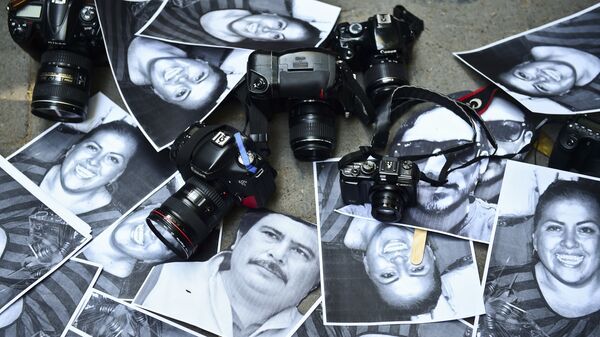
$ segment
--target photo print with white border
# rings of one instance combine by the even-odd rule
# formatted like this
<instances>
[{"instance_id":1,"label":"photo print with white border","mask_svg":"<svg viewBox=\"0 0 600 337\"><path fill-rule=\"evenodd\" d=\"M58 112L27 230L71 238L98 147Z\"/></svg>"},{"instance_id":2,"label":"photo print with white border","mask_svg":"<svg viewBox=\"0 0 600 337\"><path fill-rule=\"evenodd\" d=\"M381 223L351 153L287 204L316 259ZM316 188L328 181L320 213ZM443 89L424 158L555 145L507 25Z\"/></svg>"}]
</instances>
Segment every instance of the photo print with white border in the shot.
<instances>
[{"instance_id":1,"label":"photo print with white border","mask_svg":"<svg viewBox=\"0 0 600 337\"><path fill-rule=\"evenodd\" d=\"M59 336L66 333L65 329L73 315L81 305L81 301L84 296L91 288L100 273L101 267L92 263L72 258L57 269L49 276L28 292L16 302L0 313L0 335L5 336Z\"/></svg>"},{"instance_id":2,"label":"photo print with white border","mask_svg":"<svg viewBox=\"0 0 600 337\"><path fill-rule=\"evenodd\" d=\"M428 231L422 261L418 264L411 264L410 259L413 242L414 228L390 224L384 224L377 221L341 215L337 217L329 217L320 224L322 292L324 299L324 323L330 325L362 325L436 322L470 317L484 312L481 287L472 242ZM332 241L325 241L328 232L323 228L332 228L327 222L332 220L343 225Z\"/></svg>"},{"instance_id":3,"label":"photo print with white border","mask_svg":"<svg viewBox=\"0 0 600 337\"><path fill-rule=\"evenodd\" d=\"M89 226L63 207L48 197L5 159L0 156L0 209L0 312L16 301L37 284L50 275L88 242L91 238Z\"/></svg>"},{"instance_id":4,"label":"photo print with white border","mask_svg":"<svg viewBox=\"0 0 600 337\"><path fill-rule=\"evenodd\" d=\"M319 285L319 253L317 233L317 226L295 217L262 209L246 210L240 220L235 242L230 248L221 252L205 262L181 262L169 263L154 267L141 289L136 296L133 303L153 312L184 322L224 337L258 335L263 334L275 337L285 337L302 317L297 307L302 300Z\"/></svg>"},{"instance_id":5,"label":"photo print with white border","mask_svg":"<svg viewBox=\"0 0 600 337\"><path fill-rule=\"evenodd\" d=\"M416 205L405 207L402 213L401 221L396 224L417 228L422 228L432 232L441 233L455 237L488 243L496 211L495 204L486 201L472 194L479 178L486 170L480 167L483 163L475 163L467 167L450 173L447 186L434 187L422 181L418 183ZM359 194L364 197L365 203L344 205L339 177L338 158L322 162L315 162L314 167L315 175L316 199L319 203L317 212L323 239L328 240L333 240L340 235L345 235L339 231L349 220L344 216L355 217L376 221L371 213L371 206L366 179L357 184L345 183L345 187L350 193ZM436 165L441 168L443 162L433 159L437 162L428 167ZM488 160L484 159L486 166ZM321 207L326 207L324 212Z\"/></svg>"},{"instance_id":6,"label":"photo print with white border","mask_svg":"<svg viewBox=\"0 0 600 337\"><path fill-rule=\"evenodd\" d=\"M555 337L596 336L600 335L600 295L597 290L600 285L600 206L600 179L540 166L508 161L498 206L498 217L492 245L489 250L484 277L486 281L485 294L486 315L480 319L479 326L484 335L499 336L523 334Z\"/></svg>"},{"instance_id":7,"label":"photo print with white border","mask_svg":"<svg viewBox=\"0 0 600 337\"><path fill-rule=\"evenodd\" d=\"M134 36L135 32L154 12L159 1L97 1L98 13L111 68L121 95L128 109L139 124L143 133L157 151L162 150L171 144L191 123L204 120L239 82L244 77L249 50L194 46L170 43L158 40Z\"/></svg>"},{"instance_id":8,"label":"photo print with white border","mask_svg":"<svg viewBox=\"0 0 600 337\"><path fill-rule=\"evenodd\" d=\"M83 307L74 318L69 329L85 336L142 336L165 337L181 337L204 336L187 328L169 321L159 316L141 309L109 295L103 293L93 289L83 301Z\"/></svg>"},{"instance_id":9,"label":"photo print with white border","mask_svg":"<svg viewBox=\"0 0 600 337\"><path fill-rule=\"evenodd\" d=\"M501 40L483 47L469 51L453 53L455 56L479 73L499 86L531 111L546 114L564 114L587 113L600 110L600 19L600 3L587 9L539 27Z\"/></svg>"},{"instance_id":10,"label":"photo print with white border","mask_svg":"<svg viewBox=\"0 0 600 337\"><path fill-rule=\"evenodd\" d=\"M313 0L237 0L225 2L219 2L203 0L165 0L159 10L136 35L158 39L169 42L209 46L232 47L251 49L274 50L278 51L297 48L316 47L322 43L334 27L341 8Z\"/></svg>"},{"instance_id":11,"label":"photo print with white border","mask_svg":"<svg viewBox=\"0 0 600 337\"><path fill-rule=\"evenodd\" d=\"M450 337L460 337L473 336L473 327L465 321L461 320L423 324L374 325L370 326L340 326L324 325L322 320L323 314L323 310L321 304L321 299L319 299L304 317L300 325L290 337L435 337L439 336Z\"/></svg>"},{"instance_id":12,"label":"photo print with white border","mask_svg":"<svg viewBox=\"0 0 600 337\"><path fill-rule=\"evenodd\" d=\"M64 337L87 337L87 335L78 331L74 329L68 329L65 334Z\"/></svg>"},{"instance_id":13,"label":"photo print with white border","mask_svg":"<svg viewBox=\"0 0 600 337\"><path fill-rule=\"evenodd\" d=\"M184 185L184 181L180 174L176 173L172 179L157 188L155 192L137 206L129 213L116 222L91 241L77 257L103 265L103 271L93 287L107 294L125 300L132 300L152 268L157 265L170 262L181 261L151 230L146 222L146 218L152 210L160 206L163 202ZM189 261L206 261L218 252L222 233L222 225L211 233L202 243Z\"/></svg>"},{"instance_id":14,"label":"photo print with white border","mask_svg":"<svg viewBox=\"0 0 600 337\"><path fill-rule=\"evenodd\" d=\"M59 202L91 226L92 233L95 237L176 172L175 165L170 161L168 150L157 153L147 142L138 128L136 123L129 115L103 94L99 93L91 98L89 102L90 117L84 123L57 123L24 146L9 157L10 162L36 184L48 195Z\"/></svg>"}]
</instances>

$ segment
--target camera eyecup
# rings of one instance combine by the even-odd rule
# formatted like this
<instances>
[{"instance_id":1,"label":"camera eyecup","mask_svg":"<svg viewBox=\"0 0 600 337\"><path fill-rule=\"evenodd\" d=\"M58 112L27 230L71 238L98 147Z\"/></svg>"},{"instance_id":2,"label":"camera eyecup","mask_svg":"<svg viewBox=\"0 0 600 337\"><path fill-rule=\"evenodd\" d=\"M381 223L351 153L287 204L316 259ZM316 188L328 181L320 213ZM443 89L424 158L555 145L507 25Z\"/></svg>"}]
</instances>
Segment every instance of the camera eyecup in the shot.
<instances>
[{"instance_id":1,"label":"camera eyecup","mask_svg":"<svg viewBox=\"0 0 600 337\"><path fill-rule=\"evenodd\" d=\"M331 157L335 146L336 139L335 120L335 116L331 106L327 102L316 100L308 100L299 102L291 109L289 117L290 139L290 145L296 158L303 161L311 161L322 160Z\"/></svg>"},{"instance_id":2,"label":"camera eyecup","mask_svg":"<svg viewBox=\"0 0 600 337\"><path fill-rule=\"evenodd\" d=\"M37 74L36 81L33 92L31 106L33 115L55 121L68 122L80 122L85 120L87 116L87 107L90 91L90 77L92 62L89 58L79 54L65 50L48 50L41 55L41 66Z\"/></svg>"}]
</instances>

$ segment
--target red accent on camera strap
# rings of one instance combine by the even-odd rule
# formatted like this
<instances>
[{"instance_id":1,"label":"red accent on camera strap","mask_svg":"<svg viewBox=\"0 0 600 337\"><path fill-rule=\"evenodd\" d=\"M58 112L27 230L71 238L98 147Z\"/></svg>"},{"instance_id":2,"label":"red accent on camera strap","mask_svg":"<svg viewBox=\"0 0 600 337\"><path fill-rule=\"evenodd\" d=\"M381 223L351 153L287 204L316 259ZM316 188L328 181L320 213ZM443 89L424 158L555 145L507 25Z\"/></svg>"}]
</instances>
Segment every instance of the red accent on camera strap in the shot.
<instances>
[{"instance_id":1,"label":"red accent on camera strap","mask_svg":"<svg viewBox=\"0 0 600 337\"><path fill-rule=\"evenodd\" d=\"M482 115L487 110L495 96L498 90L497 86L491 85L487 85L465 95L457 99L459 101L468 104L472 109L476 111L478 115ZM478 107L470 102L476 99L480 101L479 107Z\"/></svg>"},{"instance_id":2,"label":"red accent on camera strap","mask_svg":"<svg viewBox=\"0 0 600 337\"><path fill-rule=\"evenodd\" d=\"M254 196L248 196L242 200L242 205L248 208L256 208L258 207L256 199Z\"/></svg>"}]
</instances>

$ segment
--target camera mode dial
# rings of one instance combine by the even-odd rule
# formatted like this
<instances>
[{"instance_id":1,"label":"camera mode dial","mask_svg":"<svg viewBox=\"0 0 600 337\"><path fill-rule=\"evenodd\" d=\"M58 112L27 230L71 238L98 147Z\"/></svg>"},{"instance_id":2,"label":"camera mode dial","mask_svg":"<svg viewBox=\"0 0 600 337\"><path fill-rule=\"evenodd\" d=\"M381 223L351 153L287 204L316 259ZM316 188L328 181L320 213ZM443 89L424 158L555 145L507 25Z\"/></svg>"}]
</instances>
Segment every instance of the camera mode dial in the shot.
<instances>
[{"instance_id":1,"label":"camera mode dial","mask_svg":"<svg viewBox=\"0 0 600 337\"><path fill-rule=\"evenodd\" d=\"M373 173L376 169L377 168L374 162L370 161L364 161L360 167L362 173L369 175Z\"/></svg>"}]
</instances>

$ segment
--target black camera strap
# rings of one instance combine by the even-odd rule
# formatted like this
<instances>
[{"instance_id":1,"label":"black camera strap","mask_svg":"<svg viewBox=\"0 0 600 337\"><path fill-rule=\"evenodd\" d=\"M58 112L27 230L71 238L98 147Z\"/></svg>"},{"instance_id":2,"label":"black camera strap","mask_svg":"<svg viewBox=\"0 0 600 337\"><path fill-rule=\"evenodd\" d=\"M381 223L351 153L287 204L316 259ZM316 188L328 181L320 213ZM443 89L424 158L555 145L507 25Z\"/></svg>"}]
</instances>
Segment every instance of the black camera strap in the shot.
<instances>
[{"instance_id":1,"label":"black camera strap","mask_svg":"<svg viewBox=\"0 0 600 337\"><path fill-rule=\"evenodd\" d=\"M351 163L359 161L364 161L371 157L376 158L374 159L380 160L383 156L375 151L371 146L360 146L358 151L352 152L345 155L338 161L338 169L342 169Z\"/></svg>"},{"instance_id":2,"label":"black camera strap","mask_svg":"<svg viewBox=\"0 0 600 337\"><path fill-rule=\"evenodd\" d=\"M243 130L255 144L257 153L266 158L270 155L270 149L268 145L268 118L256 104L252 99L248 93L247 86L244 79L244 82L240 83L236 91L236 95L240 101L245 105L246 115L246 125Z\"/></svg>"},{"instance_id":3,"label":"black camera strap","mask_svg":"<svg viewBox=\"0 0 600 337\"><path fill-rule=\"evenodd\" d=\"M511 97L500 91L498 87L492 84L489 84L457 98L457 100L466 104L472 108L479 116L483 115L487 110L496 96L501 97L509 101L513 100ZM532 128L533 136L531 141L523 146L516 152L503 155L493 154L489 157L510 159L520 154L528 152L532 149L534 143L537 138L538 128ZM527 112L523 111L524 116ZM519 104L514 103L516 107Z\"/></svg>"},{"instance_id":4,"label":"black camera strap","mask_svg":"<svg viewBox=\"0 0 600 337\"><path fill-rule=\"evenodd\" d=\"M375 149L384 150L388 142L390 128L393 122L414 105L426 102L430 102L450 110L470 125L476 131L479 124L494 149L498 148L496 142L481 118L469 105L428 89L412 86L402 86L397 88L378 106L375 130L371 144ZM477 132L474 131L473 142L476 142ZM471 146L467 143L464 147ZM458 147L453 150L459 150Z\"/></svg>"},{"instance_id":5,"label":"black camera strap","mask_svg":"<svg viewBox=\"0 0 600 337\"><path fill-rule=\"evenodd\" d=\"M361 105L357 115L363 124L368 125L374 122L376 115L376 111L369 98L364 90L355 78L354 74L347 64L343 61L338 61L337 64L341 74L341 84L343 88L348 90L341 90L340 94L340 98L343 102L344 108L356 106L356 102Z\"/></svg>"}]
</instances>

